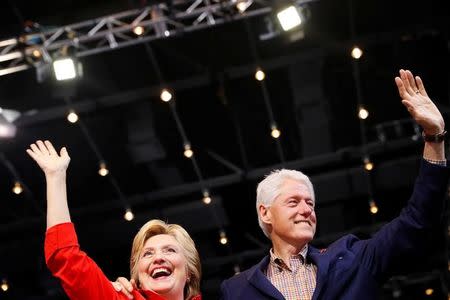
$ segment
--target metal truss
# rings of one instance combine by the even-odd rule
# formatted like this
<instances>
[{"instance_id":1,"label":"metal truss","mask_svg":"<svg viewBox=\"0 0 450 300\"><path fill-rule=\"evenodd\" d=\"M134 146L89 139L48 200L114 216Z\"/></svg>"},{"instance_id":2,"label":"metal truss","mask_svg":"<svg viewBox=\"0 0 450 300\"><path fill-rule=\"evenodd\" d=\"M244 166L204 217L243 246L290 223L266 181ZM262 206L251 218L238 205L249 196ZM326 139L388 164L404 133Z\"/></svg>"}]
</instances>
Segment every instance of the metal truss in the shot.
<instances>
[{"instance_id":1,"label":"metal truss","mask_svg":"<svg viewBox=\"0 0 450 300\"><path fill-rule=\"evenodd\" d=\"M170 6L165 3L157 4L140 9L131 10L70 25L23 35L18 37L0 41L0 76L17 72L51 62L53 58L61 54L65 49L72 48L76 57L83 57L163 38L167 38L248 17L256 16L270 13L272 9L266 0L178 0L174 0ZM294 3L299 6L317 0L298 0ZM139 36L132 31L139 26L143 27L143 33ZM245 10L242 14L236 7L239 2Z\"/></svg>"}]
</instances>

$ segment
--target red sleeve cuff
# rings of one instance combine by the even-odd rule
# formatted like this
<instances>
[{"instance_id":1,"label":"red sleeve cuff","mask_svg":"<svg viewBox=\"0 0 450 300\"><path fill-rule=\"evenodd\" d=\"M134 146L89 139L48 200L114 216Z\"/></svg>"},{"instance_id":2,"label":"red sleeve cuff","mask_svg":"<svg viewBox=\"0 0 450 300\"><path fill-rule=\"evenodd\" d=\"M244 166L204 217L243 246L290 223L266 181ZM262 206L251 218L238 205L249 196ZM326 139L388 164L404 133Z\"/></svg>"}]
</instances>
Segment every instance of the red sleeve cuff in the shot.
<instances>
[{"instance_id":1,"label":"red sleeve cuff","mask_svg":"<svg viewBox=\"0 0 450 300\"><path fill-rule=\"evenodd\" d=\"M58 224L47 229L45 240L45 258L47 262L53 254L59 249L67 247L79 246L73 223L67 222L69 223L64 223Z\"/></svg>"}]
</instances>

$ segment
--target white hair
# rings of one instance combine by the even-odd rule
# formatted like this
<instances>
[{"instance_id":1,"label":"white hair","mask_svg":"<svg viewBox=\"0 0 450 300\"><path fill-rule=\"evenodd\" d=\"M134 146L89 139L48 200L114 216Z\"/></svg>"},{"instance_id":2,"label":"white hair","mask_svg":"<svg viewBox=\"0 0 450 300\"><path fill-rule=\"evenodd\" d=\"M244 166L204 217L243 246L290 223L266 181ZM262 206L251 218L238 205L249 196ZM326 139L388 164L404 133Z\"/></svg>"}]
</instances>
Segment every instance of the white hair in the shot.
<instances>
[{"instance_id":1,"label":"white hair","mask_svg":"<svg viewBox=\"0 0 450 300\"><path fill-rule=\"evenodd\" d=\"M315 202L315 198L313 186L308 176L297 170L279 169L281 170L274 170L268 175L259 183L257 187L256 206L258 218L259 225L266 236L270 239L270 237L267 226L261 219L259 211L259 206L263 205L267 208L271 206L273 202L280 194L280 190L281 186L286 179L290 179L301 182L306 185L310 192L312 200Z\"/></svg>"}]
</instances>

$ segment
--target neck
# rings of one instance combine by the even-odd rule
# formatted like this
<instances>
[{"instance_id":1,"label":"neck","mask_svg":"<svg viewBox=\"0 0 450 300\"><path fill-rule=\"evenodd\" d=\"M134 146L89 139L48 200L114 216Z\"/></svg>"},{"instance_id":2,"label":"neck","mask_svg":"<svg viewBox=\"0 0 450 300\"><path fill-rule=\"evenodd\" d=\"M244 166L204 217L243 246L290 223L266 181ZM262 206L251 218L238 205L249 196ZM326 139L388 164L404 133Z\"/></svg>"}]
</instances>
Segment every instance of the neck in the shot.
<instances>
[{"instance_id":1,"label":"neck","mask_svg":"<svg viewBox=\"0 0 450 300\"><path fill-rule=\"evenodd\" d=\"M272 236L272 242L273 250L275 255L283 260L285 264L287 264L290 268L290 262L289 264L290 258L291 256L296 255L304 248L307 243L306 241L302 241L297 243L291 243L274 236L273 238Z\"/></svg>"}]
</instances>

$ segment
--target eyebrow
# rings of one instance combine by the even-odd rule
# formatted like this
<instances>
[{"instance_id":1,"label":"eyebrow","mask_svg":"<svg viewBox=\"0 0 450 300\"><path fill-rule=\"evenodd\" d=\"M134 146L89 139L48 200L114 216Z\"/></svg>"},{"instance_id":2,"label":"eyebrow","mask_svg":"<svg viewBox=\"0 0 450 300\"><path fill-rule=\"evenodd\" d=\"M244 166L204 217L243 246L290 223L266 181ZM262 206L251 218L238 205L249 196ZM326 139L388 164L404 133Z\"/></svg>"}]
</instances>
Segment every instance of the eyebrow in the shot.
<instances>
[{"instance_id":1,"label":"eyebrow","mask_svg":"<svg viewBox=\"0 0 450 300\"><path fill-rule=\"evenodd\" d=\"M158 248L165 248L172 247L178 249L180 248L177 245L173 244L165 244L162 246ZM145 247L141 250L151 250L155 249L155 247Z\"/></svg>"}]
</instances>

